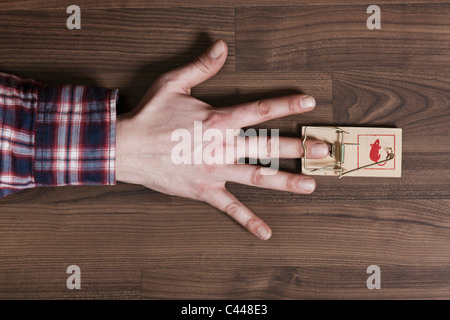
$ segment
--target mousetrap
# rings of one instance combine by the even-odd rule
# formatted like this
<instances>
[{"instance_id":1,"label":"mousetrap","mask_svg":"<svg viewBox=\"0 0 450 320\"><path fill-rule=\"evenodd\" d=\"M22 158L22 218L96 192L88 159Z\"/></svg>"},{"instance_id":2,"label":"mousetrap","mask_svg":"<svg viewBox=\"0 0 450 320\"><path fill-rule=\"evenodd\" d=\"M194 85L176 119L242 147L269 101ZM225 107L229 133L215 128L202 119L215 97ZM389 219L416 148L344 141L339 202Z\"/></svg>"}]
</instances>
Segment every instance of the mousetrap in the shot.
<instances>
[{"instance_id":1,"label":"mousetrap","mask_svg":"<svg viewBox=\"0 0 450 320\"><path fill-rule=\"evenodd\" d=\"M394 128L350 127L308 126L302 127L302 144L306 154L302 160L302 168L303 174L310 175L320 175L337 176L341 178L345 176L376 177L401 177L402 153L402 129ZM329 155L322 159L311 159L307 157L307 148L305 143L307 139L312 139L321 140L329 144Z\"/></svg>"}]
</instances>

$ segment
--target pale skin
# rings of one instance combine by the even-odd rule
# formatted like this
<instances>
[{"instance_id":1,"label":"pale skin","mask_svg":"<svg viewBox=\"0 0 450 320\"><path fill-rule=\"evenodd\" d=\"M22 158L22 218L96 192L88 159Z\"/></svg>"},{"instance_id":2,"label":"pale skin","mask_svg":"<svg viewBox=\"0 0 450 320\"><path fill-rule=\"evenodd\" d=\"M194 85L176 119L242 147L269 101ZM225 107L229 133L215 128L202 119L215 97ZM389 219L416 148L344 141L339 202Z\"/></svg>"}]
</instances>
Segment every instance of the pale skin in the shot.
<instances>
[{"instance_id":1,"label":"pale skin","mask_svg":"<svg viewBox=\"0 0 450 320\"><path fill-rule=\"evenodd\" d=\"M175 143L171 139L172 132L180 127L193 131L194 121L202 121L203 128L214 128L223 131L227 129L238 129L258 124L273 119L314 110L315 100L311 96L299 94L250 102L234 106L220 108L214 107L191 96L191 89L215 75L221 68L226 60L228 49L224 41L218 40L193 62L164 74L155 81L134 110L126 114L118 116L116 132L116 180L128 183L138 184L163 193L203 201L226 213L253 234L264 240L270 239L272 233L271 228L224 187L227 181L264 188L306 194L313 192L316 186L315 180L308 176L280 171L272 175L262 174L260 167L255 165L238 163L236 158L234 163L218 164L174 164L171 157L172 149ZM279 137L279 158L299 158L305 156L300 138ZM306 144L309 158L324 158L328 153L328 146L322 141L307 140ZM252 156L263 151L245 150L246 156Z\"/></svg>"}]
</instances>

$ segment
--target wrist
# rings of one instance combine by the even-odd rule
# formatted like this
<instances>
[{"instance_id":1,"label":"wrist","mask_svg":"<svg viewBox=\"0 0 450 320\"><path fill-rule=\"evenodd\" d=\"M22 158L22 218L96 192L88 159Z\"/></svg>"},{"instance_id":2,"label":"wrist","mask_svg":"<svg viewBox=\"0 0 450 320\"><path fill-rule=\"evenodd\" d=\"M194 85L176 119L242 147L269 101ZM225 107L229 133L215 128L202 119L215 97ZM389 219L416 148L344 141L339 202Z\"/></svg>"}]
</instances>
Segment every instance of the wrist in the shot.
<instances>
[{"instance_id":1,"label":"wrist","mask_svg":"<svg viewBox=\"0 0 450 320\"><path fill-rule=\"evenodd\" d=\"M136 147L133 135L135 124L132 122L133 118L128 114L124 114L117 117L116 128L116 181L118 181L135 184L140 184L139 178L140 174L135 170L134 166L137 160L138 152L135 151Z\"/></svg>"},{"instance_id":2,"label":"wrist","mask_svg":"<svg viewBox=\"0 0 450 320\"><path fill-rule=\"evenodd\" d=\"M116 181L120 181L124 182L125 181L124 164L123 166L124 158L124 152L123 147L124 149L123 143L124 145L123 136L123 120L124 120L122 115L118 116L117 115L116 126L116 162L115 167L116 171L115 173Z\"/></svg>"}]
</instances>

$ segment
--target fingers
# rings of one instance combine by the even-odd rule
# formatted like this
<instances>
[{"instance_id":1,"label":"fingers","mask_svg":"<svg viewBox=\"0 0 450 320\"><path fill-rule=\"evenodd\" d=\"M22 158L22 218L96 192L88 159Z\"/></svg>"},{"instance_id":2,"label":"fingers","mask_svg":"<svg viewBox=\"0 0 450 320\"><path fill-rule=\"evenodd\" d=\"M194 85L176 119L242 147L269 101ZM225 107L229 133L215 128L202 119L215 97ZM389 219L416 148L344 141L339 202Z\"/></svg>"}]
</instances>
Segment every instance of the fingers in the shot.
<instances>
[{"instance_id":1,"label":"fingers","mask_svg":"<svg viewBox=\"0 0 450 320\"><path fill-rule=\"evenodd\" d=\"M206 201L213 206L226 213L253 234L263 240L267 240L271 237L272 233L270 228L267 224L244 205L240 201L224 188L219 189L214 191L209 198L204 201Z\"/></svg>"},{"instance_id":2,"label":"fingers","mask_svg":"<svg viewBox=\"0 0 450 320\"><path fill-rule=\"evenodd\" d=\"M315 190L316 184L314 179L308 176L279 171L265 167L243 164L232 164L224 167L222 174L224 180L238 183L253 186L270 189L305 194L311 193Z\"/></svg>"},{"instance_id":3,"label":"fingers","mask_svg":"<svg viewBox=\"0 0 450 320\"><path fill-rule=\"evenodd\" d=\"M298 138L290 137L250 136L252 137L238 137L238 148L241 149L237 156L259 159L278 158L292 159L304 157L304 149L302 143L302 139ZM325 142L311 139L307 139L305 143L308 154L307 157L313 159L319 159L323 158L329 154L329 147ZM278 142L274 141L278 138Z\"/></svg>"},{"instance_id":4,"label":"fingers","mask_svg":"<svg viewBox=\"0 0 450 320\"><path fill-rule=\"evenodd\" d=\"M292 95L255 101L254 102L246 103L227 108L222 108L230 112L230 121L229 125L235 128L240 128L258 124L272 119L284 117L289 115L302 113L310 111L315 107L316 103L313 97L306 95L299 94L297 95Z\"/></svg>"},{"instance_id":5,"label":"fingers","mask_svg":"<svg viewBox=\"0 0 450 320\"><path fill-rule=\"evenodd\" d=\"M215 75L222 67L226 59L228 49L226 43L222 40L217 40L203 53L191 62L186 65L169 72L165 75L169 78L174 79L176 82L184 92L189 93L191 88L201 83Z\"/></svg>"}]
</instances>

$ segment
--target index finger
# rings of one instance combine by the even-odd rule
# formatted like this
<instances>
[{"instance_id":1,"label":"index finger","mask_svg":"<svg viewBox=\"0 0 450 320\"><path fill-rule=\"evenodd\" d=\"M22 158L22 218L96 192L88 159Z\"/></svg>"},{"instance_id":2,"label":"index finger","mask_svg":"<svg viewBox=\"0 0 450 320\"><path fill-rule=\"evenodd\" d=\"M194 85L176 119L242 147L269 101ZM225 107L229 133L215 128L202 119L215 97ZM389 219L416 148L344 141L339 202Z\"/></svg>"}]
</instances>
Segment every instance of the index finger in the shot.
<instances>
[{"instance_id":1,"label":"index finger","mask_svg":"<svg viewBox=\"0 0 450 320\"><path fill-rule=\"evenodd\" d=\"M284 117L289 115L307 112L315 108L316 103L314 98L308 95L300 94L286 96L266 99L265 99L238 105L224 109L229 112L229 126L233 128L240 128L258 124L269 120Z\"/></svg>"}]
</instances>

